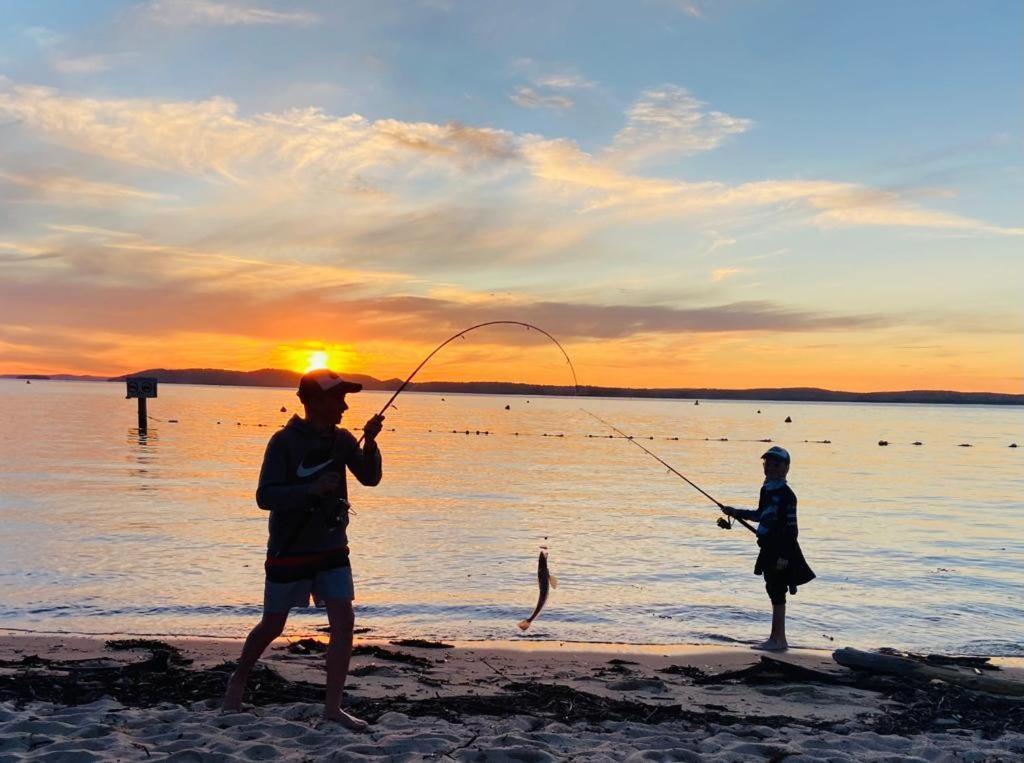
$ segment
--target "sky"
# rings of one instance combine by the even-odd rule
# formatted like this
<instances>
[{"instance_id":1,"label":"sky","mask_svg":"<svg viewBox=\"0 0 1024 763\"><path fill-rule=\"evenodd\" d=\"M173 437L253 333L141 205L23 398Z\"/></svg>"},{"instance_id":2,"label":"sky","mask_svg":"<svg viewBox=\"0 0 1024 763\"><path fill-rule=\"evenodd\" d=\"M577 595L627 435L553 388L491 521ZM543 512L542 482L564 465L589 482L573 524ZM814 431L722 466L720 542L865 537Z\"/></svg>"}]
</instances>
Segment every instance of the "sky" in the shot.
<instances>
[{"instance_id":1,"label":"sky","mask_svg":"<svg viewBox=\"0 0 1024 763\"><path fill-rule=\"evenodd\" d=\"M663 0L547 2L183 0L0 1L0 373L120 374L154 367L307 368L325 360L339 372L403 378L440 342L469 325L497 319L533 323L559 339L572 359L581 384L642 387L819 387L856 391L923 389L1024 392L1024 161L1022 149L1020 2L836 2L773 0ZM571 383L562 354L535 331L502 326L478 330L439 353L418 379Z\"/></svg>"}]
</instances>

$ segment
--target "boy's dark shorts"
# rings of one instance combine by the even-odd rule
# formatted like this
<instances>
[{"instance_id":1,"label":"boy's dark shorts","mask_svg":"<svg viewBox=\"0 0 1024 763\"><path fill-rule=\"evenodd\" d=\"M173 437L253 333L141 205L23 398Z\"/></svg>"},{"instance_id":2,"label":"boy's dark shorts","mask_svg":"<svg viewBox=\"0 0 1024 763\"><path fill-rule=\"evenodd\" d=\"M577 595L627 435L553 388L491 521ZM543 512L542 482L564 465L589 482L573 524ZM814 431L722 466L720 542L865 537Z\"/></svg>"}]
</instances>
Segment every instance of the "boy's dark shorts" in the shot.
<instances>
[{"instance_id":1,"label":"boy's dark shorts","mask_svg":"<svg viewBox=\"0 0 1024 763\"><path fill-rule=\"evenodd\" d=\"M784 605L786 602L786 596L788 585L784 572L764 570L763 574L765 581L765 588L773 605Z\"/></svg>"}]
</instances>

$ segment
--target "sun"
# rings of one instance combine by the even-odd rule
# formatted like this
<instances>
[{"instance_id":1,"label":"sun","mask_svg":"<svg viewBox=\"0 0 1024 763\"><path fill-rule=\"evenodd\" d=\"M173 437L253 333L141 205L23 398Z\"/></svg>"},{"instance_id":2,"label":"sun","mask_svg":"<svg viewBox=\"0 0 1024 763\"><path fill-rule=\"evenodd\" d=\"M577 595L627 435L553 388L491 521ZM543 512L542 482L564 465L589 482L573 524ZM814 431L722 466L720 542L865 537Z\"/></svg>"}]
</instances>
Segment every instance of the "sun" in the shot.
<instances>
[{"instance_id":1,"label":"sun","mask_svg":"<svg viewBox=\"0 0 1024 763\"><path fill-rule=\"evenodd\" d=\"M309 352L307 366L304 372L307 373L313 370L328 367L329 356L327 352L322 350Z\"/></svg>"}]
</instances>

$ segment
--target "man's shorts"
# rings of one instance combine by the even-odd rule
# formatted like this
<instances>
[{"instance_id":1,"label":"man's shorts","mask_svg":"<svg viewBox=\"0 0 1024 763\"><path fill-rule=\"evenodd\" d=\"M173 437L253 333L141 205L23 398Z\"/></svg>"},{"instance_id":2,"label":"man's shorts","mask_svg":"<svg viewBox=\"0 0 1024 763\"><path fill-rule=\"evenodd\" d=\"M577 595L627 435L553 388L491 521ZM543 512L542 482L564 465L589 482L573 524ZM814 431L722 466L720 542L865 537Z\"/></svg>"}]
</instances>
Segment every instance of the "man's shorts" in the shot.
<instances>
[{"instance_id":1,"label":"man's shorts","mask_svg":"<svg viewBox=\"0 0 1024 763\"><path fill-rule=\"evenodd\" d=\"M265 580L264 603L264 613L286 613L293 607L310 607L311 597L316 607L324 607L327 599L340 599L350 601L354 599L354 583L350 565L335 568L317 573L314 578L282 583Z\"/></svg>"}]
</instances>

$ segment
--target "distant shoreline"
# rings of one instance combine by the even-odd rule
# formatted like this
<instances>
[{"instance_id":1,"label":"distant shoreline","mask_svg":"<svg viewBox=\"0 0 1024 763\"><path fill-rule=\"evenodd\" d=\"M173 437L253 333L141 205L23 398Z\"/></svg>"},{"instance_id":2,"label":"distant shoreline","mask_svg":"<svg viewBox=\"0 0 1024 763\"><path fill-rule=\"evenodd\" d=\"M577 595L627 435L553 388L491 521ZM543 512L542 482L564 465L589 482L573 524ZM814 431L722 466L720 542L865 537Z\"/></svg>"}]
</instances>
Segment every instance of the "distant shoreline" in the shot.
<instances>
[{"instance_id":1,"label":"distant shoreline","mask_svg":"<svg viewBox=\"0 0 1024 763\"><path fill-rule=\"evenodd\" d=\"M716 388L629 388L582 385L576 390L571 386L527 384L504 382L441 382L410 383L407 390L433 393L532 396L573 396L692 400L726 400L780 402L842 402L957 405L970 404L1024 406L1024 394L935 390L917 390L874 392L849 392L807 387L787 388L724 389ZM121 382L128 376L154 376L163 384L195 384L217 386L271 387L294 388L301 374L281 369L263 369L255 371L236 371L220 369L148 369L132 374L110 377L58 374L4 374L0 378L23 380L92 381ZM382 380L359 374L347 374L346 378L362 383L366 390L394 391L402 384L400 379Z\"/></svg>"}]
</instances>

